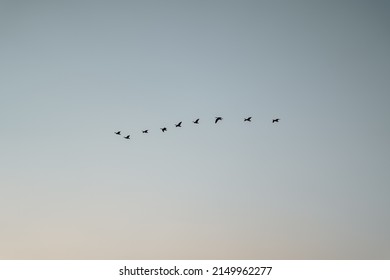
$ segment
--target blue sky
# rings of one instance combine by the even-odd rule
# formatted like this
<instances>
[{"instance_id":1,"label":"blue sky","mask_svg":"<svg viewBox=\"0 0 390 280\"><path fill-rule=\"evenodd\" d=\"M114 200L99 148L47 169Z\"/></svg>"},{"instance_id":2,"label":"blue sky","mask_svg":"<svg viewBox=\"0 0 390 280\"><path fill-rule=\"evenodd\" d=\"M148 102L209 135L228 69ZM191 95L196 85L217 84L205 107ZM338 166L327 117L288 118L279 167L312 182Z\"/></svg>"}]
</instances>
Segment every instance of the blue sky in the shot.
<instances>
[{"instance_id":1,"label":"blue sky","mask_svg":"<svg viewBox=\"0 0 390 280\"><path fill-rule=\"evenodd\" d=\"M389 3L382 1L212 1L0 1L0 126L1 130L0 189L0 259L303 259L388 259L390 255L389 182L390 151L389 110L390 68ZM128 141L114 134L117 129L132 136ZM223 121L214 125L215 116L223 116ZM252 116L252 123L244 123L243 118ZM270 123L276 116L282 120L277 124ZM200 126L190 123L200 117ZM183 120L182 129L173 126ZM151 131L147 135L140 133L144 128ZM164 126L169 130L163 134L159 129Z\"/></svg>"}]
</instances>

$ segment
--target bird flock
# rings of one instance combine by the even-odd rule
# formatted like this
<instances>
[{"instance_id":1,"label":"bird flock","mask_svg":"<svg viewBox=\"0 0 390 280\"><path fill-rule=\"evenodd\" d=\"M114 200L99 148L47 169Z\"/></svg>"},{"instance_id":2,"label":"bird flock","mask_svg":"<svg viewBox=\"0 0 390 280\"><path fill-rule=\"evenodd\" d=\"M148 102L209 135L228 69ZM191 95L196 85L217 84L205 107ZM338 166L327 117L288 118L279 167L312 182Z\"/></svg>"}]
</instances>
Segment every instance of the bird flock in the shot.
<instances>
[{"instance_id":1,"label":"bird flock","mask_svg":"<svg viewBox=\"0 0 390 280\"><path fill-rule=\"evenodd\" d=\"M221 117L215 117L215 119L214 123L216 124L224 119ZM246 117L248 118L244 118L244 122L250 122L252 121L252 117ZM181 128L182 122L181 120L179 123L175 124L176 129L177 128ZM159 129L164 133L167 132L167 127L163 127ZM199 120L199 118L194 121L192 121L194 124L199 125L200 118ZM272 119L272 123L277 123L281 119L277 118L276 119ZM147 130L142 130L142 133L145 134L149 133L149 129L145 129ZM121 133L123 132L119 131L115 131L117 132L113 132L117 135L122 135ZM128 140L130 140L130 135L129 135L122 137Z\"/></svg>"}]
</instances>

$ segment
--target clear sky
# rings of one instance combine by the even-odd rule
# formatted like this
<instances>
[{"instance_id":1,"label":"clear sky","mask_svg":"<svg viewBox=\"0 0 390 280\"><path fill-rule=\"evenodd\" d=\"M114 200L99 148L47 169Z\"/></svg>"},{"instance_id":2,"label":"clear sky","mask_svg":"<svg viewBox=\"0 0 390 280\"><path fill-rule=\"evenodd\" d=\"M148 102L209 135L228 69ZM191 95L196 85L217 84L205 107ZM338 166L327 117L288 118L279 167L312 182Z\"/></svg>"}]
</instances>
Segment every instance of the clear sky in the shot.
<instances>
[{"instance_id":1,"label":"clear sky","mask_svg":"<svg viewBox=\"0 0 390 280\"><path fill-rule=\"evenodd\" d=\"M0 259L390 259L390 36L389 1L254 1L244 0L152 1L36 1L0 0ZM130 141L114 134L117 129L132 136ZM215 116L223 116L223 122L214 125ZM165 134L159 130L164 125L169 129ZM276 116L281 120L276 124L270 123ZM173 127L179 121L183 121L182 128ZM242 121L252 115L252 123ZM200 117L198 127L191 122ZM142 129L149 129L149 134L141 134Z\"/></svg>"}]
</instances>

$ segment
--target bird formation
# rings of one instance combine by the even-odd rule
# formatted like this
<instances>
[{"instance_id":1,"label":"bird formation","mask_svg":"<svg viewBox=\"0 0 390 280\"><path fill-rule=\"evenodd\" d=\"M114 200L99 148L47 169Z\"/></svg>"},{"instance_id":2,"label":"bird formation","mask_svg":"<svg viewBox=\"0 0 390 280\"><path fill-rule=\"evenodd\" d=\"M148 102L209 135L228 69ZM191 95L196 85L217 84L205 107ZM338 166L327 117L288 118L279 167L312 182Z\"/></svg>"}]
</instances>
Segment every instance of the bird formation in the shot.
<instances>
[{"instance_id":1,"label":"bird formation","mask_svg":"<svg viewBox=\"0 0 390 280\"><path fill-rule=\"evenodd\" d=\"M215 117L215 119L214 123L216 124L220 121L224 120L223 119L222 117ZM250 122L252 121L252 117L246 117L248 118L244 118L244 122ZM181 128L182 122L181 120L179 123L175 124L176 129L177 128ZM272 119L272 123L276 123L279 122L280 118L275 118L277 119ZM167 131L167 127L164 127L159 129L164 133ZM199 125L199 120L200 120L199 118L192 122L195 123L193 124ZM145 134L149 133L149 131L147 128L146 130L142 130L142 133ZM116 131L118 132L113 132L117 135L121 135L121 131ZM130 139L130 135L126 135L128 136L122 137L128 140Z\"/></svg>"}]
</instances>

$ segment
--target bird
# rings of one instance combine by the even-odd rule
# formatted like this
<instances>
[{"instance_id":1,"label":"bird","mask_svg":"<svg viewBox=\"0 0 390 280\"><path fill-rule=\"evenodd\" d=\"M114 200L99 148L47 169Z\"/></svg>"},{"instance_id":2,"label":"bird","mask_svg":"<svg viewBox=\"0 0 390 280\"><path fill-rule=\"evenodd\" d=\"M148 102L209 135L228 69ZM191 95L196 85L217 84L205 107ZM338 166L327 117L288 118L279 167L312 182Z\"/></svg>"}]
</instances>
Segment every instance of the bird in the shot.
<instances>
[{"instance_id":1,"label":"bird","mask_svg":"<svg viewBox=\"0 0 390 280\"><path fill-rule=\"evenodd\" d=\"M127 137L123 137L126 139L130 139L130 135L125 136Z\"/></svg>"},{"instance_id":2,"label":"bird","mask_svg":"<svg viewBox=\"0 0 390 280\"><path fill-rule=\"evenodd\" d=\"M174 125L177 127L181 127L182 122L181 121L177 124Z\"/></svg>"},{"instance_id":3,"label":"bird","mask_svg":"<svg viewBox=\"0 0 390 280\"><path fill-rule=\"evenodd\" d=\"M273 119L272 122L272 123L277 122L279 122L280 119L278 117L277 119Z\"/></svg>"},{"instance_id":4,"label":"bird","mask_svg":"<svg viewBox=\"0 0 390 280\"><path fill-rule=\"evenodd\" d=\"M121 131L116 131L118 132L114 132L116 133L114 134L121 135Z\"/></svg>"},{"instance_id":5,"label":"bird","mask_svg":"<svg viewBox=\"0 0 390 280\"><path fill-rule=\"evenodd\" d=\"M142 133L148 133L148 130L143 130Z\"/></svg>"},{"instance_id":6,"label":"bird","mask_svg":"<svg viewBox=\"0 0 390 280\"><path fill-rule=\"evenodd\" d=\"M251 118L253 117L247 117L249 118L244 118L244 123L246 121L251 122Z\"/></svg>"},{"instance_id":7,"label":"bird","mask_svg":"<svg viewBox=\"0 0 390 280\"><path fill-rule=\"evenodd\" d=\"M221 120L223 120L223 118L221 117L216 117L215 122L216 123Z\"/></svg>"},{"instance_id":8,"label":"bird","mask_svg":"<svg viewBox=\"0 0 390 280\"><path fill-rule=\"evenodd\" d=\"M168 128L164 127L160 129L163 131L161 132L164 132L168 130L166 129Z\"/></svg>"},{"instance_id":9,"label":"bird","mask_svg":"<svg viewBox=\"0 0 390 280\"><path fill-rule=\"evenodd\" d=\"M199 124L199 118L194 121L192 122L195 124Z\"/></svg>"}]
</instances>

